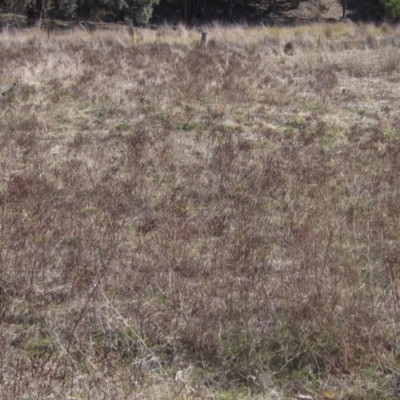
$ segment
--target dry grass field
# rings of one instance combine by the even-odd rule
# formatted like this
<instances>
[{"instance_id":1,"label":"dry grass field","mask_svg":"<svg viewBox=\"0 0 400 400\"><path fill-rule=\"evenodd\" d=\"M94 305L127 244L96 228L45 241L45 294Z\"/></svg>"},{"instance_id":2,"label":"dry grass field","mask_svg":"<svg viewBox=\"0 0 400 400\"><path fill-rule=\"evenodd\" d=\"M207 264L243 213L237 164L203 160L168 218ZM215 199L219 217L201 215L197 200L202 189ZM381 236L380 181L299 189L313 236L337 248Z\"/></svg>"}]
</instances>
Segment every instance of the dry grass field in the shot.
<instances>
[{"instance_id":1,"label":"dry grass field","mask_svg":"<svg viewBox=\"0 0 400 400\"><path fill-rule=\"evenodd\" d=\"M200 32L179 27L137 31L134 38L122 28L104 32L69 31L50 35L37 29L0 33L0 399L233 399L374 400L399 398L400 386L400 27L345 24L276 28L210 27L207 47L200 46Z\"/></svg>"}]
</instances>

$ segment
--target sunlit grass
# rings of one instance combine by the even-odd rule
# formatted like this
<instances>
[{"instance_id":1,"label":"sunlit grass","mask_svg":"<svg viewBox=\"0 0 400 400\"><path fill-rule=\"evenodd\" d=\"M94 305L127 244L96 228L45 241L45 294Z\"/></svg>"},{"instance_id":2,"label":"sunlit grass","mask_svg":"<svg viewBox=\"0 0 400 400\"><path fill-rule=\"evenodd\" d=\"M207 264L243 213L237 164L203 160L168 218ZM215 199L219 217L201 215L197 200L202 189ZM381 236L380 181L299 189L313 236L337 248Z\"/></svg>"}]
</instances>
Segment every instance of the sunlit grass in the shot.
<instances>
[{"instance_id":1,"label":"sunlit grass","mask_svg":"<svg viewBox=\"0 0 400 400\"><path fill-rule=\"evenodd\" d=\"M398 366L398 329L399 185L399 52L396 46L398 27L347 24L315 24L291 28L212 25L203 29L209 33L207 46L200 45L201 30L164 25L157 30L137 29L133 34L125 25L92 32L81 27L61 33L42 30L4 31L0 34L0 262L2 394L6 400L24 397L127 398L291 399L295 396L391 399Z\"/></svg>"}]
</instances>

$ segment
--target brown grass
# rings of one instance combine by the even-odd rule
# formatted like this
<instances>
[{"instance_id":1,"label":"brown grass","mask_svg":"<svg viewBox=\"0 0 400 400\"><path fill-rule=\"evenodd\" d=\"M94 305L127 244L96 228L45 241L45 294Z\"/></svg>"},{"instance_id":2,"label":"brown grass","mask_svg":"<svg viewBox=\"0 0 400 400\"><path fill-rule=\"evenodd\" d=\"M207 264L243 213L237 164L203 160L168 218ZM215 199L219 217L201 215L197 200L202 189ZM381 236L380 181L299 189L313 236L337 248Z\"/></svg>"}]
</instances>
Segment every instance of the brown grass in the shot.
<instances>
[{"instance_id":1,"label":"brown grass","mask_svg":"<svg viewBox=\"0 0 400 400\"><path fill-rule=\"evenodd\" d=\"M127 30L91 33L73 31L50 36L38 30L0 34L0 318L0 391L2 399L39 398L192 399L287 398L302 395L315 399L388 399L398 397L399 367L400 154L399 125L399 29L347 24L265 29L210 27L208 48L202 48L198 31L163 27L161 37L150 31L137 32L134 45ZM290 41L293 51L289 56L283 50Z\"/></svg>"}]
</instances>

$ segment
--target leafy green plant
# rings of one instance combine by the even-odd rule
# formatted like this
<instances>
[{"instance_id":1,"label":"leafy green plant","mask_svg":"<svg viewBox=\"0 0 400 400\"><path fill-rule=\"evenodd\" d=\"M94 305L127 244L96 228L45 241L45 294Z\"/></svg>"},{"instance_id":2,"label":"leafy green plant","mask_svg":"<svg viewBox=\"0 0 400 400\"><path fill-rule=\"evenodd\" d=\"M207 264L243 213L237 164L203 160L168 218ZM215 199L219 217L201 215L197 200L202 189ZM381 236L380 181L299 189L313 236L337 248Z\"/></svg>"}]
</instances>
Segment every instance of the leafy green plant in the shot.
<instances>
[{"instance_id":1,"label":"leafy green plant","mask_svg":"<svg viewBox=\"0 0 400 400\"><path fill-rule=\"evenodd\" d=\"M299 116L294 118L289 122L289 126L296 129L301 129L305 127L307 123L305 119L303 117L299 117Z\"/></svg>"},{"instance_id":2,"label":"leafy green plant","mask_svg":"<svg viewBox=\"0 0 400 400\"><path fill-rule=\"evenodd\" d=\"M178 125L178 128L184 131L189 132L194 130L199 126L199 122L198 122L194 120L190 120L188 121L184 121Z\"/></svg>"},{"instance_id":3,"label":"leafy green plant","mask_svg":"<svg viewBox=\"0 0 400 400\"><path fill-rule=\"evenodd\" d=\"M49 355L55 352L54 344L52 339L49 337L40 337L38 338L30 339L26 345L26 350L31 357L33 358L42 357L45 355Z\"/></svg>"}]
</instances>

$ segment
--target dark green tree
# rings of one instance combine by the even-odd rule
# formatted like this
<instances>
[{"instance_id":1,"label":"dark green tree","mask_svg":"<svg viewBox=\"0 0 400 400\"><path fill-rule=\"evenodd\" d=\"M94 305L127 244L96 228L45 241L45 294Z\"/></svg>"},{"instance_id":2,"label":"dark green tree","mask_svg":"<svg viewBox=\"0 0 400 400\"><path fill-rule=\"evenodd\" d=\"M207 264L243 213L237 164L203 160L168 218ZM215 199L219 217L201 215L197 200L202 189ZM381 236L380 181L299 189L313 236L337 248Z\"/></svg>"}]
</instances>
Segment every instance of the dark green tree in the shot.
<instances>
[{"instance_id":1,"label":"dark green tree","mask_svg":"<svg viewBox=\"0 0 400 400\"><path fill-rule=\"evenodd\" d=\"M153 7L161 1L159 0L7 0L6 10L15 13L26 14L29 24L31 24L48 19L92 18L97 12L103 11L113 16L112 19L131 19L135 25L144 25L148 23L153 13Z\"/></svg>"},{"instance_id":2,"label":"dark green tree","mask_svg":"<svg viewBox=\"0 0 400 400\"><path fill-rule=\"evenodd\" d=\"M133 22L138 25L145 25L148 23L152 16L155 5L159 4L160 0L117 0L124 3L120 10L127 8L129 9Z\"/></svg>"},{"instance_id":3,"label":"dark green tree","mask_svg":"<svg viewBox=\"0 0 400 400\"><path fill-rule=\"evenodd\" d=\"M389 18L394 20L398 20L400 16L400 0L380 0L385 10L385 16Z\"/></svg>"},{"instance_id":4,"label":"dark green tree","mask_svg":"<svg viewBox=\"0 0 400 400\"><path fill-rule=\"evenodd\" d=\"M201 24L207 20L209 9L210 4L214 0L175 0L178 7L183 23L189 26L193 26L197 20Z\"/></svg>"}]
</instances>

